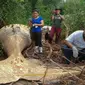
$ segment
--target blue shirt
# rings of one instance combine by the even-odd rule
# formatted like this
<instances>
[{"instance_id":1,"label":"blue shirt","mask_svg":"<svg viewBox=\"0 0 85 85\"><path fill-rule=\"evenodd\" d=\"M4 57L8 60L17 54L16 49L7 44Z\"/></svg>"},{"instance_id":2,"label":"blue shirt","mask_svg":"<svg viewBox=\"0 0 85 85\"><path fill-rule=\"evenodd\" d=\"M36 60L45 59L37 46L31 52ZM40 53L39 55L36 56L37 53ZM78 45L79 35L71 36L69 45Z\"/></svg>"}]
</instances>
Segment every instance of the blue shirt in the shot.
<instances>
[{"instance_id":1,"label":"blue shirt","mask_svg":"<svg viewBox=\"0 0 85 85\"><path fill-rule=\"evenodd\" d=\"M36 18L32 18L32 24L41 24L41 22L43 19L40 15L39 17L35 19ZM33 26L32 28L32 32L41 32L41 26Z\"/></svg>"}]
</instances>

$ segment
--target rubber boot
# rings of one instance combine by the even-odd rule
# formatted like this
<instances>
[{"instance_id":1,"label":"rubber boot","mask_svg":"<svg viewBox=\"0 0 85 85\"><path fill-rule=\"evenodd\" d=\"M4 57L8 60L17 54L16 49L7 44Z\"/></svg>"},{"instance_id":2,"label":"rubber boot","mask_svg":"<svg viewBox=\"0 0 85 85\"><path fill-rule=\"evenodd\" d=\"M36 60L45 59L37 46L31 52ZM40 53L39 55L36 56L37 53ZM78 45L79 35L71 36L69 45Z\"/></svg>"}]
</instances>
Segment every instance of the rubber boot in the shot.
<instances>
[{"instance_id":1,"label":"rubber boot","mask_svg":"<svg viewBox=\"0 0 85 85\"><path fill-rule=\"evenodd\" d=\"M39 53L39 47L37 46L35 46L34 51L34 53Z\"/></svg>"},{"instance_id":2,"label":"rubber boot","mask_svg":"<svg viewBox=\"0 0 85 85\"><path fill-rule=\"evenodd\" d=\"M43 53L43 48L41 47L39 47L39 53Z\"/></svg>"}]
</instances>

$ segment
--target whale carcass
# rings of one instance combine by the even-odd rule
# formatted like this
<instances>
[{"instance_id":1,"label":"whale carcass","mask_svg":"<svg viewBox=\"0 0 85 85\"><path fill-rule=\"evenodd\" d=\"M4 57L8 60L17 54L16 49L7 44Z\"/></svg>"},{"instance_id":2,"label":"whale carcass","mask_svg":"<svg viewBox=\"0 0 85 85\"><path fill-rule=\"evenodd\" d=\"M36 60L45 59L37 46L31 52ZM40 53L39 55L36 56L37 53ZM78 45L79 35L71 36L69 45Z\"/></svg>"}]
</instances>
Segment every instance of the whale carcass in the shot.
<instances>
[{"instance_id":1,"label":"whale carcass","mask_svg":"<svg viewBox=\"0 0 85 85\"><path fill-rule=\"evenodd\" d=\"M50 67L49 66L47 72L46 76L45 73L47 68L44 64L43 65L41 61L34 59L28 59L28 60L24 58L24 56L22 54L23 49L30 46L31 42L30 33L28 32L30 32L27 26L19 24L14 24L6 26L1 29L0 30L0 40L2 43L4 49L7 54L8 58L4 60L0 61L0 84L3 83L7 83L16 81L20 79L21 78L29 80L41 80L41 82L44 76L45 75L45 80L49 80L59 78L63 76L69 75L69 71L71 75L72 73L77 75L80 74L81 70L79 68L75 67L71 69L65 67L66 71L64 71L59 67L52 68Z\"/></svg>"}]
</instances>

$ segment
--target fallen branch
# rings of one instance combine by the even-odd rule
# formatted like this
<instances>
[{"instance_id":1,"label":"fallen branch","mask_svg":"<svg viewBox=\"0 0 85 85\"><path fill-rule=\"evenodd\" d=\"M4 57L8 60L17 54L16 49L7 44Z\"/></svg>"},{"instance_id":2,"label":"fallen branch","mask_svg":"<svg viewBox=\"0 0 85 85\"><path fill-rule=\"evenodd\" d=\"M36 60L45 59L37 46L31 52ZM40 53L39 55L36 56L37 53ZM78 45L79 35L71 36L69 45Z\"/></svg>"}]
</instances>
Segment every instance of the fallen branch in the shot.
<instances>
[{"instance_id":1,"label":"fallen branch","mask_svg":"<svg viewBox=\"0 0 85 85\"><path fill-rule=\"evenodd\" d=\"M62 57L71 63L76 66L82 71L84 69L80 67L79 66L68 59L66 57L62 56Z\"/></svg>"},{"instance_id":2,"label":"fallen branch","mask_svg":"<svg viewBox=\"0 0 85 85\"><path fill-rule=\"evenodd\" d=\"M48 70L48 66L47 65L45 73L43 77L43 84L41 85L44 85L45 81L45 78Z\"/></svg>"},{"instance_id":3,"label":"fallen branch","mask_svg":"<svg viewBox=\"0 0 85 85\"><path fill-rule=\"evenodd\" d=\"M66 28L66 38L67 38L69 34L70 28L68 28L68 27L64 21L63 22L63 23Z\"/></svg>"},{"instance_id":4,"label":"fallen branch","mask_svg":"<svg viewBox=\"0 0 85 85\"><path fill-rule=\"evenodd\" d=\"M64 71L68 72L69 75L70 73L70 75L75 77L75 78L79 80L83 83L85 83L85 80L80 79L80 78L73 74L69 72L64 68L62 66L55 62L51 59L50 60L50 61L59 67Z\"/></svg>"}]
</instances>

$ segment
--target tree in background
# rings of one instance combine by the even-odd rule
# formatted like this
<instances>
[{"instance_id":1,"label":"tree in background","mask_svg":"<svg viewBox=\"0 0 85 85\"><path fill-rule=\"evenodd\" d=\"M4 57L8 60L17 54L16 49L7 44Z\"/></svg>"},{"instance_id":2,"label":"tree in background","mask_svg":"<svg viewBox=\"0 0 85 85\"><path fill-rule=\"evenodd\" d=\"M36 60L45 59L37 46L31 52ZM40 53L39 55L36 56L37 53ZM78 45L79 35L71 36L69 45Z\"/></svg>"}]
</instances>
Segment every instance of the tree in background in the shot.
<instances>
[{"instance_id":1,"label":"tree in background","mask_svg":"<svg viewBox=\"0 0 85 85\"><path fill-rule=\"evenodd\" d=\"M27 24L26 23L28 19L28 15L29 16L31 9L30 11L31 7L31 6L28 0L23 1L25 0L0 0L0 17L5 20L8 24L15 23Z\"/></svg>"},{"instance_id":2,"label":"tree in background","mask_svg":"<svg viewBox=\"0 0 85 85\"><path fill-rule=\"evenodd\" d=\"M27 24L28 19L31 15L31 13L34 8L38 8L40 11L41 16L43 16L44 20L46 25L51 25L50 16L51 18L52 10L55 9L56 7L60 7L63 8L64 12L65 20L66 25L70 28L70 32L72 32L76 30L81 29L85 27L85 16L84 18L85 14L85 0L66 0L64 3L64 0L0 0L0 19L2 19L8 23L8 24L15 23L23 24Z\"/></svg>"},{"instance_id":3,"label":"tree in background","mask_svg":"<svg viewBox=\"0 0 85 85\"><path fill-rule=\"evenodd\" d=\"M29 1L31 4L32 10L36 8L36 4L38 0L29 0Z\"/></svg>"},{"instance_id":4,"label":"tree in background","mask_svg":"<svg viewBox=\"0 0 85 85\"><path fill-rule=\"evenodd\" d=\"M65 21L68 26L69 28L70 26L70 32L72 32L76 30L83 29L85 26L85 22L84 24L85 20L85 16L84 18L85 14L85 1L83 0L67 0L65 4L64 2L64 9L65 17Z\"/></svg>"},{"instance_id":5,"label":"tree in background","mask_svg":"<svg viewBox=\"0 0 85 85\"><path fill-rule=\"evenodd\" d=\"M29 17L30 17L31 13L34 8L39 8L40 12L41 10L41 16L42 14L45 18L46 22L46 24L50 23L50 20L49 20L51 9L53 9L55 4L56 7L58 1L59 3L59 0L0 0L0 17L4 19L7 23L11 24L12 23L19 23L26 24Z\"/></svg>"},{"instance_id":6,"label":"tree in background","mask_svg":"<svg viewBox=\"0 0 85 85\"><path fill-rule=\"evenodd\" d=\"M38 0L37 7L38 8L40 9L40 12L44 19L46 25L52 25L51 22L52 24L51 19L52 11L59 6L59 3L63 0Z\"/></svg>"}]
</instances>

